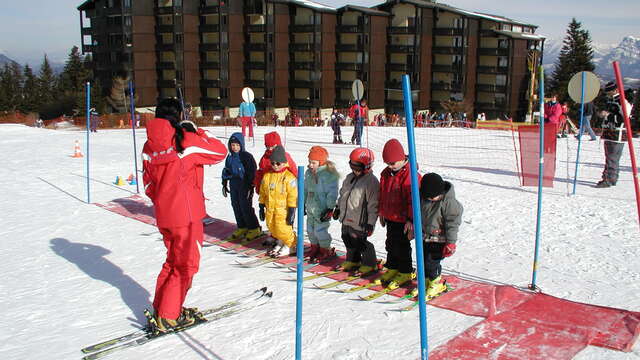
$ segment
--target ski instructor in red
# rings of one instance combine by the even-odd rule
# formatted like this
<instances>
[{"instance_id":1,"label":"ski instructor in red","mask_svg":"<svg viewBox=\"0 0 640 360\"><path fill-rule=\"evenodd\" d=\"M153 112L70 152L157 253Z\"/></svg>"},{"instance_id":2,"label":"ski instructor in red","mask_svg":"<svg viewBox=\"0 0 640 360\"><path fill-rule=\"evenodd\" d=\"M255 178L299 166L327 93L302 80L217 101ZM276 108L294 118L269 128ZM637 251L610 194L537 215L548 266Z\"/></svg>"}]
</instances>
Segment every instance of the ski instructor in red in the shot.
<instances>
[{"instance_id":1,"label":"ski instructor in red","mask_svg":"<svg viewBox=\"0 0 640 360\"><path fill-rule=\"evenodd\" d=\"M146 193L153 202L157 224L167 250L167 256L157 280L155 295L153 302L156 332L165 332L174 327L189 325L195 322L193 311L182 307L187 293L191 286L193 276L198 272L200 260L200 251L203 240L203 227L202 220L205 215L204 195L198 181L198 168L208 164L215 164L224 160L227 152L225 145L216 139L207 137L204 132L196 133L183 131L180 122L182 110L180 102L175 99L165 99L160 101L156 109L156 117L146 124L147 140L143 149L143 177Z\"/></svg>"}]
</instances>

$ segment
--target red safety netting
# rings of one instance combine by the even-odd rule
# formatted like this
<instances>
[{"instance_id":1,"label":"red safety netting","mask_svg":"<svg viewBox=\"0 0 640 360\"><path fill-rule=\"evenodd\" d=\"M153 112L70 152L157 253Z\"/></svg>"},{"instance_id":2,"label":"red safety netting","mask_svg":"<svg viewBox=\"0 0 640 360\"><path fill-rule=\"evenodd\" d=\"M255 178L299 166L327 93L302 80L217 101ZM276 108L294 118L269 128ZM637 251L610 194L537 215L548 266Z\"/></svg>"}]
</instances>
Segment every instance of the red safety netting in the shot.
<instances>
[{"instance_id":1,"label":"red safety netting","mask_svg":"<svg viewBox=\"0 0 640 360\"><path fill-rule=\"evenodd\" d=\"M535 125L518 126L521 157L522 185L527 186L538 186L539 165L540 159L539 152L539 126ZM555 126L545 126L544 143L544 167L543 186L548 187L553 187L556 167L556 144L557 140L556 135L557 130Z\"/></svg>"}]
</instances>

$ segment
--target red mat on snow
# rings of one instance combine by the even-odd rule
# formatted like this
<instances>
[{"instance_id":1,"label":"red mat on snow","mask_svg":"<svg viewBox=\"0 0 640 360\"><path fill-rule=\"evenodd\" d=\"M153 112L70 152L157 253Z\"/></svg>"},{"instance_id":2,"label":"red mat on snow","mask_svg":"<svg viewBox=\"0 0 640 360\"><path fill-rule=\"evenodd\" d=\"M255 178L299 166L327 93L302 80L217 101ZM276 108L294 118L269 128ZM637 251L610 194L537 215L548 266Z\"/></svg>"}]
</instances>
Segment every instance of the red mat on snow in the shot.
<instances>
[{"instance_id":1,"label":"red mat on snow","mask_svg":"<svg viewBox=\"0 0 640 360\"><path fill-rule=\"evenodd\" d=\"M431 351L429 358L433 360L452 359L462 360L491 359L509 360L514 359L571 359L588 345L597 346L622 351L630 351L640 332L640 312L636 312L575 302L540 293L533 293L510 286L497 285L463 279L450 275L445 275L447 282L455 289L431 301L430 305L472 316L487 318L469 328L459 335ZM133 218L148 224L155 224L152 206L139 195L96 205L124 216ZM216 219L215 223L205 227L205 242L216 243L236 229L234 224ZM409 289L400 288L390 294L399 296L405 294ZM329 270L324 266L319 265L309 270L316 272ZM360 284L367 281L360 278L352 284Z\"/></svg>"}]
</instances>

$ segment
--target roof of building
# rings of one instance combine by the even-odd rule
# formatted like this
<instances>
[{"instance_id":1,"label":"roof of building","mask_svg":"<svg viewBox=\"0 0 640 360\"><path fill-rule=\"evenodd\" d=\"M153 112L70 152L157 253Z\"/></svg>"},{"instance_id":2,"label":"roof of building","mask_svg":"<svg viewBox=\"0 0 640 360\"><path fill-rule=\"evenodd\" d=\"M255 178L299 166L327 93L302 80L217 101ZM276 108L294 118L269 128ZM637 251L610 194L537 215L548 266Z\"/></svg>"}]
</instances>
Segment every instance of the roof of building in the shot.
<instances>
[{"instance_id":1,"label":"roof of building","mask_svg":"<svg viewBox=\"0 0 640 360\"><path fill-rule=\"evenodd\" d=\"M366 14L373 15L390 16L392 15L388 12L380 10L374 8L370 8L361 6L351 5L346 5L338 9L339 12L346 11L354 11L361 12Z\"/></svg>"},{"instance_id":2,"label":"roof of building","mask_svg":"<svg viewBox=\"0 0 640 360\"><path fill-rule=\"evenodd\" d=\"M502 30L493 30L495 33L509 37L517 39L536 40L543 40L547 37L537 34L525 33L517 32Z\"/></svg>"},{"instance_id":3,"label":"roof of building","mask_svg":"<svg viewBox=\"0 0 640 360\"><path fill-rule=\"evenodd\" d=\"M82 11L90 9L95 8L95 0L87 0L77 7L78 10Z\"/></svg>"},{"instance_id":4,"label":"roof of building","mask_svg":"<svg viewBox=\"0 0 640 360\"><path fill-rule=\"evenodd\" d=\"M337 8L319 3L314 1L306 0L269 0L269 2L276 3L288 3L305 7L310 8L317 11L326 12L336 12Z\"/></svg>"}]
</instances>

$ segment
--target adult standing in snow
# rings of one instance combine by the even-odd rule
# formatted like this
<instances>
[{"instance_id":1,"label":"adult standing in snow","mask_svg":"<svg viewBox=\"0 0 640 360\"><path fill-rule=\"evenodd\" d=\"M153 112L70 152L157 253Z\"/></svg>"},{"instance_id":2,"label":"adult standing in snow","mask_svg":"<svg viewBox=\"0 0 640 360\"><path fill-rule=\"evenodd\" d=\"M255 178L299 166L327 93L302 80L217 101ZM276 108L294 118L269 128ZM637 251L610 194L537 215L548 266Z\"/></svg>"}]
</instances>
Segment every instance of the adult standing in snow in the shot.
<instances>
[{"instance_id":1,"label":"adult standing in snow","mask_svg":"<svg viewBox=\"0 0 640 360\"><path fill-rule=\"evenodd\" d=\"M604 90L607 96L605 109L600 112L600 116L604 118L602 125L603 131L601 138L604 142L605 158L605 165L601 180L596 185L597 188L605 188L616 185L619 174L619 162L627 137L624 121L623 112L620 101L620 95L617 86L614 82L610 82L605 85ZM626 104L628 112L631 113L632 107L628 102Z\"/></svg>"},{"instance_id":2,"label":"adult standing in snow","mask_svg":"<svg viewBox=\"0 0 640 360\"><path fill-rule=\"evenodd\" d=\"M193 277L199 268L200 256L200 249L203 239L203 228L202 219L205 215L204 195L198 183L198 167L207 164L214 164L223 160L226 155L226 146L218 140L196 133L184 131L180 124L182 112L180 102L175 99L165 99L160 101L156 109L156 117L147 123L146 130L148 139L143 148L143 179L146 193L153 202L157 225L167 249L167 256L157 280L153 303L155 323L153 325L154 331L165 332L175 327L188 325L194 322L193 312L182 307L191 284Z\"/></svg>"},{"instance_id":3,"label":"adult standing in snow","mask_svg":"<svg viewBox=\"0 0 640 360\"><path fill-rule=\"evenodd\" d=\"M553 94L550 100L544 106L544 118L545 124L549 124L554 127L554 134L557 133L559 124L560 124L560 119L563 113L562 106L557 100L557 95Z\"/></svg>"},{"instance_id":4,"label":"adult standing in snow","mask_svg":"<svg viewBox=\"0 0 640 360\"><path fill-rule=\"evenodd\" d=\"M242 133L243 137L247 136L245 132L246 127L249 126L248 132L248 137L252 138L254 137L253 132L253 119L256 114L256 109L255 105L251 102L244 101L240 104L239 111L239 115L241 122L242 129Z\"/></svg>"},{"instance_id":5,"label":"adult standing in snow","mask_svg":"<svg viewBox=\"0 0 640 360\"><path fill-rule=\"evenodd\" d=\"M594 141L598 138L591 127L590 121L592 117L595 112L595 107L592 101L583 105L584 111L582 123L582 127L576 137L577 138L586 132L588 132L591 138L590 141Z\"/></svg>"},{"instance_id":6,"label":"adult standing in snow","mask_svg":"<svg viewBox=\"0 0 640 360\"><path fill-rule=\"evenodd\" d=\"M95 110L95 108L91 108L90 111L90 131L93 132L97 132L97 129L99 121L98 114Z\"/></svg>"}]
</instances>

